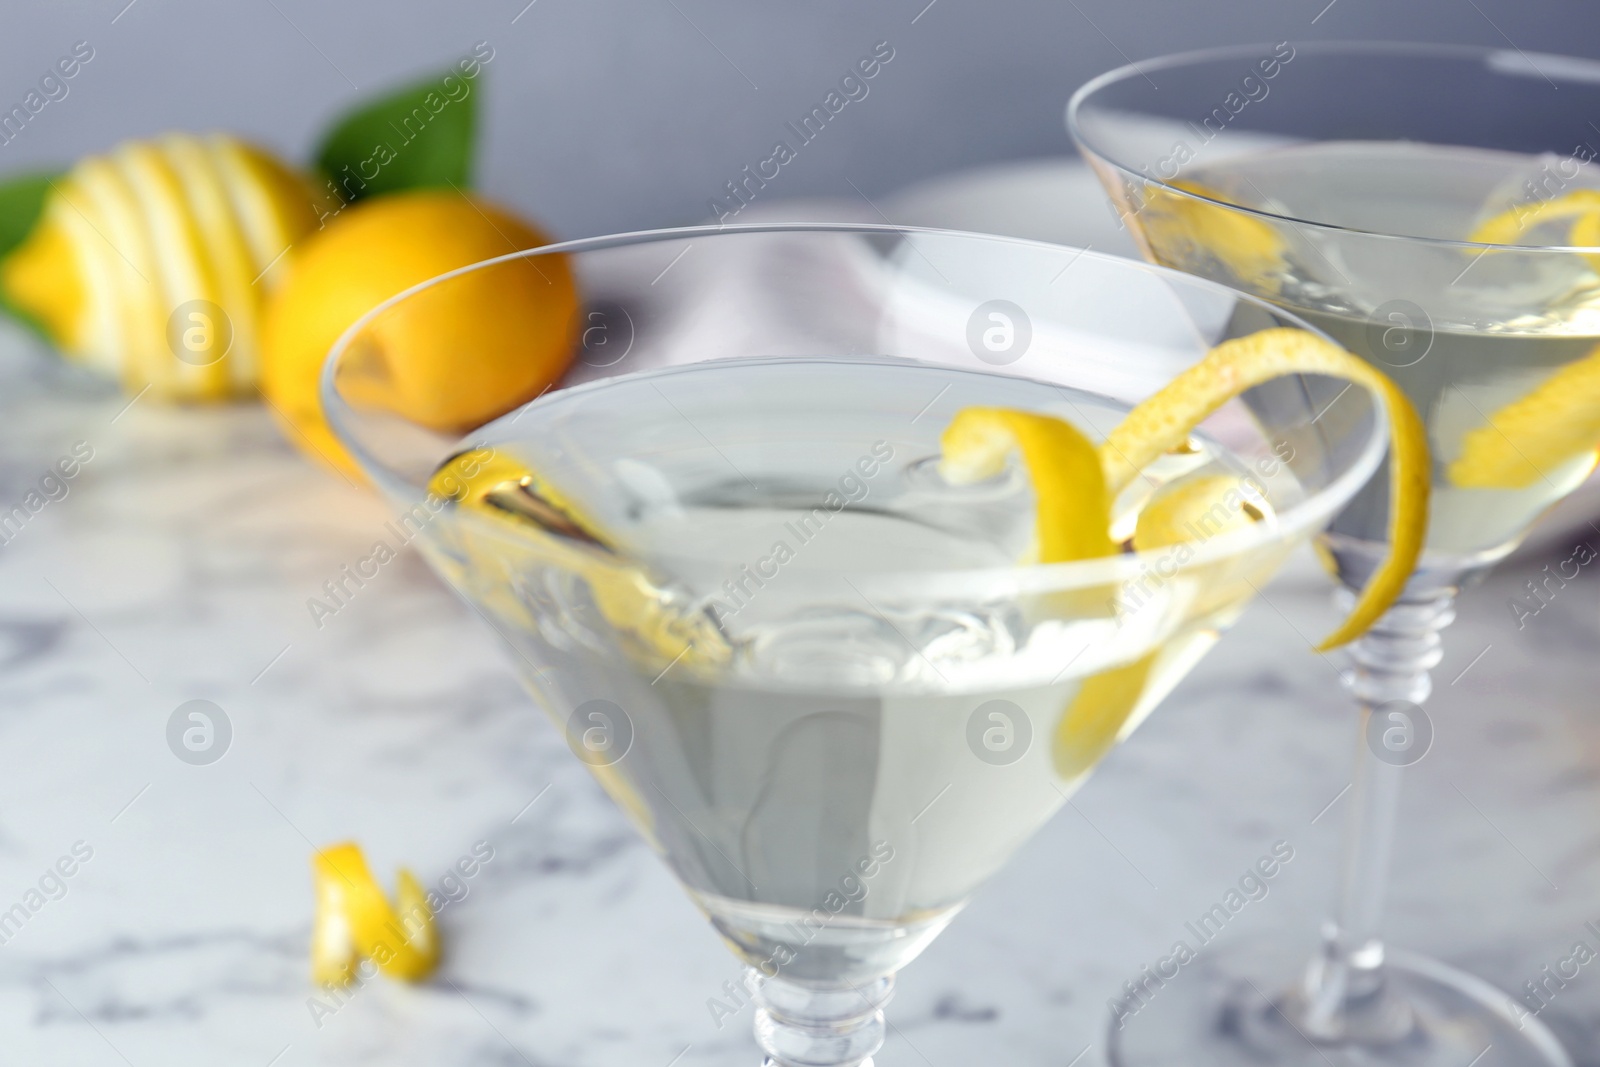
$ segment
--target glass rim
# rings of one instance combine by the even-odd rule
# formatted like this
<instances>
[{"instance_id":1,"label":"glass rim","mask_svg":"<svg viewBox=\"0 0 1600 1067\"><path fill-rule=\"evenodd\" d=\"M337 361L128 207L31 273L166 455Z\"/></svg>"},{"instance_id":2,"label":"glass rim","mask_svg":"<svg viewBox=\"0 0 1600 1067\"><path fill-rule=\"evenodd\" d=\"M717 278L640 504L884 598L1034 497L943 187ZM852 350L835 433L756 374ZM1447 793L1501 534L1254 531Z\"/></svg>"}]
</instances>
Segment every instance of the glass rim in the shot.
<instances>
[{"instance_id":1,"label":"glass rim","mask_svg":"<svg viewBox=\"0 0 1600 1067\"><path fill-rule=\"evenodd\" d=\"M1135 271L1249 304L1333 344L1327 335L1291 312L1258 297L1182 271L1086 248L978 232L880 223L750 223L643 230L575 239L516 251L460 267L413 285L376 305L348 327L333 344L320 372L319 397L331 431L382 491L405 499L424 500L428 493L369 451L345 422L353 410L338 393L336 378L341 357L370 323L405 300L462 276L510 262L556 254L589 252L658 242L736 234L781 233L848 233L935 236L1044 249L1102 262L1115 269ZM1390 445L1386 401L1380 394L1362 385L1374 406L1374 428L1358 455L1320 489L1308 490L1305 498L1274 514L1278 521L1268 528L1257 525L1171 546L1074 561L926 571L891 571L861 576L875 587L912 582L1013 584L1019 593L1103 586L1155 573L1165 582L1183 572L1287 540L1331 517L1377 470ZM522 411L560 403L624 379L640 380L691 372L712 363L792 362L798 359L907 362L955 373L991 374L995 372L908 360L879 354L808 356L756 356L659 367L550 389L520 406ZM458 517L479 529L505 537L500 525L464 512ZM1160 572L1179 549L1191 550L1169 577ZM463 447L469 446L477 429L460 436ZM1004 376L1042 382L1025 374ZM1326 502L1342 497L1338 506Z\"/></svg>"},{"instance_id":2,"label":"glass rim","mask_svg":"<svg viewBox=\"0 0 1600 1067\"><path fill-rule=\"evenodd\" d=\"M1155 178L1137 171L1091 141L1078 119L1089 97L1109 85L1136 77L1145 77L1148 71L1169 70L1222 59L1259 58L1262 50L1276 47L1269 43L1224 46L1170 53L1116 67L1086 82L1071 95L1065 107L1065 128L1079 151L1103 161L1131 179L1159 187L1169 194L1272 222L1382 240L1483 252L1490 250L1538 254L1600 254L1600 246L1532 245L1477 242L1463 239L1431 238L1346 226L1266 210L1199 194L1173 184L1176 179ZM1295 52L1403 56L1430 58L1481 59L1487 69L1518 67L1533 66L1536 59L1550 60L1569 71L1584 68L1588 74L1583 80L1600 83L1600 60L1550 53L1530 53L1520 48L1417 42L1334 40L1294 43Z\"/></svg>"}]
</instances>

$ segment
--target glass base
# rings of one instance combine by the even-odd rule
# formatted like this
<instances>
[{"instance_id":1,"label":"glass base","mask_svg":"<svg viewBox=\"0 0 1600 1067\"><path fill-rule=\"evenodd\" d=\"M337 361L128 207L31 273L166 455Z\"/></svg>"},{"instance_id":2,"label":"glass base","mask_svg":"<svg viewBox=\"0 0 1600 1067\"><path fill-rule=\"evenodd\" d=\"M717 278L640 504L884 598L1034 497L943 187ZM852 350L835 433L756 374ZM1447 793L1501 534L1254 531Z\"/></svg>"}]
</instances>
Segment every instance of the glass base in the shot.
<instances>
[{"instance_id":1,"label":"glass base","mask_svg":"<svg viewBox=\"0 0 1600 1067\"><path fill-rule=\"evenodd\" d=\"M1148 981L1133 995L1116 1003L1106 1051L1112 1067L1443 1067L1572 1067L1572 1062L1550 1031L1509 995L1476 978L1424 956L1391 950L1387 954L1386 991L1394 1003L1407 1007L1405 1023L1374 1040L1313 1040L1291 1022L1296 1010L1282 983L1306 963L1263 945L1201 948L1197 958L1160 986Z\"/></svg>"},{"instance_id":2,"label":"glass base","mask_svg":"<svg viewBox=\"0 0 1600 1067\"><path fill-rule=\"evenodd\" d=\"M886 1029L883 1007L893 995L894 979L890 974L857 985L848 982L819 984L797 982L782 978L764 978L759 970L751 968L746 971L746 987L752 989L757 1006L754 1025L756 1039L765 1056L761 1067L873 1067L872 1055L883 1045Z\"/></svg>"}]
</instances>

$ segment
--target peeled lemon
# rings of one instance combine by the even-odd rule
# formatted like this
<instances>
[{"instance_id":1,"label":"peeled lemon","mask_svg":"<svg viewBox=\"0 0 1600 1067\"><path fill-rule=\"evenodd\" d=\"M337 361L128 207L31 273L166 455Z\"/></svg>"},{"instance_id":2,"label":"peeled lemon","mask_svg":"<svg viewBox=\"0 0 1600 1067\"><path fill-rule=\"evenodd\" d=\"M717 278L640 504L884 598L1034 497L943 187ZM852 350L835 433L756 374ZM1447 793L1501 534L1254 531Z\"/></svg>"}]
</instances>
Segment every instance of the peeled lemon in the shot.
<instances>
[{"instance_id":1,"label":"peeled lemon","mask_svg":"<svg viewBox=\"0 0 1600 1067\"><path fill-rule=\"evenodd\" d=\"M106 155L88 157L55 182L33 231L0 265L0 286L12 304L33 316L67 357L120 377L126 389L179 400L220 399L254 393L260 369L259 323L263 304L282 278L282 258L293 243L315 226L317 214L310 186L296 173L261 149L224 135L198 136L174 133L149 141L127 141Z\"/></svg>"},{"instance_id":2,"label":"peeled lemon","mask_svg":"<svg viewBox=\"0 0 1600 1067\"><path fill-rule=\"evenodd\" d=\"M533 398L559 378L574 356L578 305L577 289L566 257L555 255L512 261L441 283L384 312L353 342L341 381L342 394L361 406L381 409L442 433L463 433ZM290 437L312 455L353 474L355 465L326 424L318 394L320 370L334 342L362 315L391 296L445 272L480 261L549 243L547 235L503 210L453 190L427 190L384 195L357 203L290 252L288 278L268 306L264 328L262 393L290 427Z\"/></svg>"}]
</instances>

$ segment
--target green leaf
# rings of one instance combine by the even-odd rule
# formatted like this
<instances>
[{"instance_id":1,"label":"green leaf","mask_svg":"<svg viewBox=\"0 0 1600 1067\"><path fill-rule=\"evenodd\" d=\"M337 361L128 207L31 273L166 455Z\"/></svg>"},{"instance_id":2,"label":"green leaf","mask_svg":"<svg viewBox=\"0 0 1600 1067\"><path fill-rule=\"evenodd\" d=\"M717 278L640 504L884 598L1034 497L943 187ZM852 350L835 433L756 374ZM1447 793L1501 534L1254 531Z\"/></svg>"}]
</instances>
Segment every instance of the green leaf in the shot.
<instances>
[{"instance_id":1,"label":"green leaf","mask_svg":"<svg viewBox=\"0 0 1600 1067\"><path fill-rule=\"evenodd\" d=\"M51 182L63 176L59 173L36 173L16 177L0 183L0 259L9 254L31 231L42 212L45 200L51 189Z\"/></svg>"},{"instance_id":2,"label":"green leaf","mask_svg":"<svg viewBox=\"0 0 1600 1067\"><path fill-rule=\"evenodd\" d=\"M357 109L335 124L322 140L316 160L340 196L348 202L384 193L452 185L465 188L470 185L476 125L478 78L464 78L452 67L449 72L414 84Z\"/></svg>"},{"instance_id":3,"label":"green leaf","mask_svg":"<svg viewBox=\"0 0 1600 1067\"><path fill-rule=\"evenodd\" d=\"M25 239L37 223L54 180L62 177L62 173L32 173L0 182L0 258L7 256ZM23 309L14 305L4 291L0 289L0 311L16 320L47 341L51 340L43 324Z\"/></svg>"}]
</instances>

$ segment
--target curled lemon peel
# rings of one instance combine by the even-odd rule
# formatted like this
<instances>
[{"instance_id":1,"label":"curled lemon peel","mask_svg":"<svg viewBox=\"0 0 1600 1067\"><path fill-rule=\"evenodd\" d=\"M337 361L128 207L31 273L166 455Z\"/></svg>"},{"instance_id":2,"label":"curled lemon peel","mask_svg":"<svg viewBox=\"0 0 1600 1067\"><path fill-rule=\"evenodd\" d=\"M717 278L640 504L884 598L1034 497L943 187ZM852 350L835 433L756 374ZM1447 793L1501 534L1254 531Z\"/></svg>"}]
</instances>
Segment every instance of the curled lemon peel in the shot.
<instances>
[{"instance_id":1,"label":"curled lemon peel","mask_svg":"<svg viewBox=\"0 0 1600 1067\"><path fill-rule=\"evenodd\" d=\"M1545 477L1548 470L1600 446L1600 349L1598 345L1590 354L1563 367L1525 395L1499 408L1480 426L1463 435L1461 452L1445 472L1451 483L1462 488L1493 489L1522 489ZM1498 244L1515 244L1530 230L1548 223L1572 219L1566 241L1579 248L1600 247L1600 190L1582 189L1530 205L1517 205L1482 222L1470 234L1469 241ZM1600 270L1600 254L1586 253L1583 257Z\"/></svg>"},{"instance_id":2,"label":"curled lemon peel","mask_svg":"<svg viewBox=\"0 0 1600 1067\"><path fill-rule=\"evenodd\" d=\"M1327 375L1351 381L1381 396L1390 430L1390 511L1388 555L1362 590L1350 614L1338 628L1315 647L1321 652L1343 645L1366 632L1403 591L1421 553L1427 531L1431 465L1425 429L1411 402L1387 376L1344 350L1305 331L1282 326L1224 342L1129 413L1100 446L1108 487L1113 496L1128 486L1141 470L1164 452L1182 444L1201 421L1247 389L1283 375L1299 373Z\"/></svg>"},{"instance_id":3,"label":"curled lemon peel","mask_svg":"<svg viewBox=\"0 0 1600 1067\"><path fill-rule=\"evenodd\" d=\"M439 467L429 482L429 490L471 512L516 527L522 536L536 537L543 552L585 579L598 612L619 634L632 638L651 659L663 664L715 665L727 661L732 651L715 623L706 612L688 612L670 599L645 571L615 552L601 529L556 488L521 462L490 449L474 449L454 456Z\"/></svg>"},{"instance_id":4,"label":"curled lemon peel","mask_svg":"<svg viewBox=\"0 0 1600 1067\"><path fill-rule=\"evenodd\" d=\"M1568 238L1575 245L1589 245L1597 242L1579 239L1579 228L1584 227L1583 233L1591 232L1600 213L1600 190L1579 189L1555 198L1526 205L1516 205L1481 222L1469 233L1468 240L1477 243L1510 245L1518 243L1518 239L1529 230L1546 223L1568 219L1576 220Z\"/></svg>"},{"instance_id":5,"label":"curled lemon peel","mask_svg":"<svg viewBox=\"0 0 1600 1067\"><path fill-rule=\"evenodd\" d=\"M1346 621L1316 647L1321 651L1342 645L1364 633L1399 596L1421 553L1427 527L1430 463L1424 427L1409 400L1384 374L1334 345L1300 329L1274 328L1222 343L1148 399L1136 406L1096 449L1069 424L1048 416L983 407L959 411L943 436L942 472L953 481L971 481L996 474L1012 447L1022 454L1037 496L1037 561L1051 563L1111 555L1110 504L1151 462L1182 444L1204 419L1245 390L1282 375L1307 372L1350 380L1382 396L1391 429L1391 506L1389 555L1366 585ZM1215 486L1191 489L1167 505L1176 509L1171 520L1192 509L1209 510L1215 502L1203 494L1217 491ZM1159 509L1153 521L1169 521Z\"/></svg>"},{"instance_id":6,"label":"curled lemon peel","mask_svg":"<svg viewBox=\"0 0 1600 1067\"><path fill-rule=\"evenodd\" d=\"M1154 396L1135 408L1095 451L1103 469L1085 480L1090 487L1070 521L1086 528L1095 514L1102 534L1110 525L1109 504L1097 513L1088 506L1091 500L1108 501L1160 455L1183 444L1192 430L1218 407L1252 386L1286 373L1322 373L1347 378L1381 393L1390 412L1396 489L1390 558L1368 584L1350 617L1319 648L1330 648L1361 635L1400 594L1421 550L1429 485L1426 441L1414 409L1387 378L1352 356L1302 331L1274 329L1225 343ZM1053 766L1064 780L1090 771L1117 741L1144 698L1162 649L1158 648L1137 659L1086 678L1057 723L1052 746ZM1258 520L1238 477L1214 475L1179 482L1160 491L1141 511L1132 540L1135 551L1148 551L1246 528ZM968 428L969 434L987 430L979 445L969 444L971 474L992 474L1004 443L992 414ZM1058 479L1055 492L1040 486L1040 470L1059 475L1068 464L1036 460L1023 448L1024 459L1035 482L1042 524L1047 500L1056 496L1079 498L1071 481ZM1075 531L1078 543L1092 543L1090 534Z\"/></svg>"},{"instance_id":7,"label":"curled lemon peel","mask_svg":"<svg viewBox=\"0 0 1600 1067\"><path fill-rule=\"evenodd\" d=\"M1101 461L1094 445L1070 423L1048 416L999 408L973 407L960 410L942 433L940 473L951 484L969 484L1000 473L1011 450L1019 450L1036 492L1035 555L1038 562L1053 563L1111 555L1116 549L1109 532L1111 497L1106 488Z\"/></svg>"},{"instance_id":8,"label":"curled lemon peel","mask_svg":"<svg viewBox=\"0 0 1600 1067\"><path fill-rule=\"evenodd\" d=\"M1139 659L1099 673L1086 679L1057 724L1052 751L1055 772L1064 779L1071 779L1091 769L1121 737L1127 723L1145 700L1151 676L1163 649L1158 647ZM1265 517L1261 511L1253 509L1239 476L1209 475L1179 481L1163 488L1140 510L1131 546L1137 551L1151 551L1247 528Z\"/></svg>"},{"instance_id":9,"label":"curled lemon peel","mask_svg":"<svg viewBox=\"0 0 1600 1067\"><path fill-rule=\"evenodd\" d=\"M1146 690L1151 670L1159 654L1157 649L1132 662L1100 672L1086 679L1057 724L1052 747L1053 764L1057 774L1064 779L1074 778L1094 767L1116 742L1129 718L1137 708Z\"/></svg>"},{"instance_id":10,"label":"curled lemon peel","mask_svg":"<svg viewBox=\"0 0 1600 1067\"><path fill-rule=\"evenodd\" d=\"M1184 480L1164 488L1140 511L1132 542L1135 550L1144 551L1173 546L1199 538L1205 538L1249 527L1260 518L1261 512L1251 513L1241 478L1225 475L1211 475Z\"/></svg>"},{"instance_id":11,"label":"curled lemon peel","mask_svg":"<svg viewBox=\"0 0 1600 1067\"><path fill-rule=\"evenodd\" d=\"M359 846L348 842L319 851L313 858L313 874L316 903L311 949L313 980L322 985L341 986L355 982L360 959L369 959L387 976L414 982L427 977L439 963L440 945L425 890L408 870L399 871L396 902L393 906L370 872Z\"/></svg>"},{"instance_id":12,"label":"curled lemon peel","mask_svg":"<svg viewBox=\"0 0 1600 1067\"><path fill-rule=\"evenodd\" d=\"M1159 187L1152 187L1144 210L1149 213L1144 225L1156 239L1152 243L1161 263L1185 258L1172 253L1189 246L1227 267L1240 282L1257 289L1275 290L1274 278L1286 269L1284 243L1272 224L1229 206L1230 199L1220 191L1194 180L1179 180L1170 185L1194 196L1178 195Z\"/></svg>"},{"instance_id":13,"label":"curled lemon peel","mask_svg":"<svg viewBox=\"0 0 1600 1067\"><path fill-rule=\"evenodd\" d=\"M1461 488L1498 489L1522 489L1545 477L1548 470L1600 446L1600 345L1588 355L1564 366L1527 394L1497 409L1486 422L1463 435L1461 452L1445 472L1451 483Z\"/></svg>"},{"instance_id":14,"label":"curled lemon peel","mask_svg":"<svg viewBox=\"0 0 1600 1067\"><path fill-rule=\"evenodd\" d=\"M732 654L723 636L704 615L690 619L664 605L662 593L643 572L610 555L597 525L580 511L566 496L519 461L487 448L461 452L441 465L430 480L429 490L467 510L517 527L521 535L538 537L541 547L586 579L598 610L615 629L639 639L660 663L721 664ZM590 763L589 771L659 852L654 812L617 766ZM550 536L560 531L567 537Z\"/></svg>"}]
</instances>

